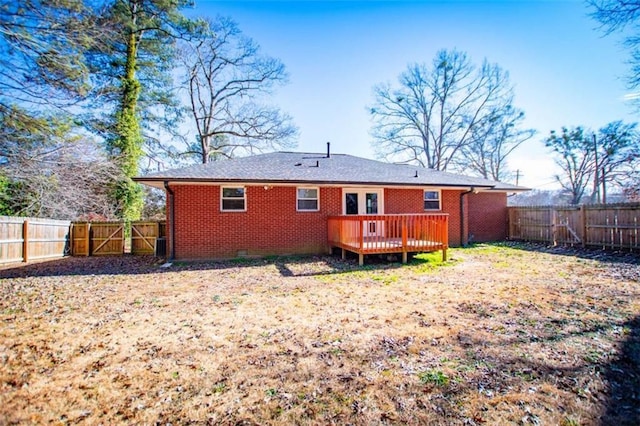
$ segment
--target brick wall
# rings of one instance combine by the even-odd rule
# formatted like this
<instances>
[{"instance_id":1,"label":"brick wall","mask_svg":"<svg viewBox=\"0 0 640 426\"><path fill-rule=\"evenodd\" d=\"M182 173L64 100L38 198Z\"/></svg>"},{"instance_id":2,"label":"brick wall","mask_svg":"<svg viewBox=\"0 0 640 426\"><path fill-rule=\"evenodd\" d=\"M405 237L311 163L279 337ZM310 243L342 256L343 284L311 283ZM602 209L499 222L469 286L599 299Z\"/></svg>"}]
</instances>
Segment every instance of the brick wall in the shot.
<instances>
[{"instance_id":1,"label":"brick wall","mask_svg":"<svg viewBox=\"0 0 640 426\"><path fill-rule=\"evenodd\" d=\"M320 212L296 212L296 187L275 186L265 190L263 186L246 186L246 212L220 212L220 187L213 185L171 185L175 194L176 232L175 258L180 259L202 259L235 257L242 253L254 255L305 253L322 253L327 251L327 216L342 214L342 189L335 187L320 187ZM478 193L465 196L465 211L469 212L466 226L475 241L490 241L504 239L506 230L506 193ZM386 188L384 192L385 214L423 213L423 189L408 189ZM460 201L461 190L441 190L442 213L449 213L449 246L461 245ZM167 225L171 224L169 203L167 209L168 216ZM168 231L168 239L172 234Z\"/></svg>"},{"instance_id":2,"label":"brick wall","mask_svg":"<svg viewBox=\"0 0 640 426\"><path fill-rule=\"evenodd\" d=\"M390 214L420 213L424 213L423 193L423 189L408 189L386 188L384 192L385 213Z\"/></svg>"},{"instance_id":3,"label":"brick wall","mask_svg":"<svg viewBox=\"0 0 640 426\"><path fill-rule=\"evenodd\" d=\"M424 189L409 189L385 188L385 212L389 214L418 213L425 213L424 208ZM449 214L448 222L449 228L449 246L460 246L460 194L464 191L458 190L441 190L441 212Z\"/></svg>"},{"instance_id":4,"label":"brick wall","mask_svg":"<svg viewBox=\"0 0 640 426\"><path fill-rule=\"evenodd\" d=\"M467 241L461 243L460 235L461 237L460 228L461 230L460 210L460 194L465 191L460 190L442 190L441 195L442 212L449 213L449 245L453 247L459 246Z\"/></svg>"},{"instance_id":5,"label":"brick wall","mask_svg":"<svg viewBox=\"0 0 640 426\"><path fill-rule=\"evenodd\" d=\"M246 186L246 212L220 212L220 187L207 185L171 185L175 194L176 234L175 257L179 259L199 259L236 257L240 254L255 255L304 253L320 253L328 251L327 238L327 216L341 213L341 188L320 188L320 212L296 212L296 187L283 187L275 186L265 190L263 186Z\"/></svg>"},{"instance_id":6,"label":"brick wall","mask_svg":"<svg viewBox=\"0 0 640 426\"><path fill-rule=\"evenodd\" d=\"M469 235L472 236L472 241L477 242L500 241L506 239L508 214L507 211L507 193L497 193L481 192L479 194L468 194L468 205Z\"/></svg>"}]
</instances>

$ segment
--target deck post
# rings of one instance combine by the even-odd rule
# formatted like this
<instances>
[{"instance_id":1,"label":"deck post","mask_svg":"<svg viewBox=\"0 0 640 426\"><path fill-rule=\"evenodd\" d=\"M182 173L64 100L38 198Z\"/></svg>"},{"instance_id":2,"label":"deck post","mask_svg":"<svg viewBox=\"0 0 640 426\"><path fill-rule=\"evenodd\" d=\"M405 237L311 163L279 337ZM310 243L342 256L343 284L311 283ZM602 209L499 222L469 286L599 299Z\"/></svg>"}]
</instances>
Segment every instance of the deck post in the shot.
<instances>
[{"instance_id":1,"label":"deck post","mask_svg":"<svg viewBox=\"0 0 640 426\"><path fill-rule=\"evenodd\" d=\"M407 223L406 217L403 217L402 223L402 227L401 231L402 235L401 234L402 242L402 246L404 250L407 246L407 240L408 236Z\"/></svg>"},{"instance_id":2,"label":"deck post","mask_svg":"<svg viewBox=\"0 0 640 426\"><path fill-rule=\"evenodd\" d=\"M402 231L401 229L402 237L402 263L405 264L407 263L407 252L408 232L408 228L407 230L408 224L407 225L408 220L406 216L402 218Z\"/></svg>"},{"instance_id":3,"label":"deck post","mask_svg":"<svg viewBox=\"0 0 640 426\"><path fill-rule=\"evenodd\" d=\"M363 266L364 262L364 255L361 253L359 253L358 256L359 266Z\"/></svg>"},{"instance_id":4,"label":"deck post","mask_svg":"<svg viewBox=\"0 0 640 426\"><path fill-rule=\"evenodd\" d=\"M442 261L445 262L447 261L447 249L445 248L443 248L442 253Z\"/></svg>"},{"instance_id":5,"label":"deck post","mask_svg":"<svg viewBox=\"0 0 640 426\"><path fill-rule=\"evenodd\" d=\"M341 256L342 260L346 260L346 250L343 248L341 248Z\"/></svg>"}]
</instances>

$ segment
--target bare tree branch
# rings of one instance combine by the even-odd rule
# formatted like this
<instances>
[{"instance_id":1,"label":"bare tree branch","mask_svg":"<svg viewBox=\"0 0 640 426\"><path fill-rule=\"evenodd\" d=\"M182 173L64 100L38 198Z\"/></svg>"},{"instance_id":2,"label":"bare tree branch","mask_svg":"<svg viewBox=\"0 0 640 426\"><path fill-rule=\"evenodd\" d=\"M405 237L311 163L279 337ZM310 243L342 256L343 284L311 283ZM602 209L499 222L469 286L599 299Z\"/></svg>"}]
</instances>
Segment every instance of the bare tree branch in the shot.
<instances>
[{"instance_id":1,"label":"bare tree branch","mask_svg":"<svg viewBox=\"0 0 640 426\"><path fill-rule=\"evenodd\" d=\"M275 107L262 104L261 100L272 92L275 86L286 82L287 76L284 66L279 60L262 55L254 41L244 36L233 21L227 18L218 17L215 21L209 21L211 32L183 45L181 55L184 67L187 72L186 79L188 87L190 109L198 136L199 149L191 149L186 152L198 150L201 162L205 163L219 156L226 157L242 153L258 152L292 146L297 130L291 123L291 118Z\"/></svg>"},{"instance_id":2,"label":"bare tree branch","mask_svg":"<svg viewBox=\"0 0 640 426\"><path fill-rule=\"evenodd\" d=\"M512 113L511 101L513 97L513 91L506 72L496 65L485 62L479 67L473 66L464 52L442 50L438 52L430 67L424 64L412 64L399 78L399 88L392 88L388 83L374 87L375 104L369 110L374 121L372 132L378 154L386 159L398 162L413 162L438 170L453 168L470 170L485 177L502 177L506 159L515 147L526 140L517 130L506 132L494 123L506 120L506 116ZM500 148L496 148L494 158L467 158L470 152L484 155L486 146L471 148L473 144L488 144L491 140L500 140ZM519 120L511 120L511 125L519 124ZM519 138L516 142L512 140L517 134Z\"/></svg>"},{"instance_id":3,"label":"bare tree branch","mask_svg":"<svg viewBox=\"0 0 640 426\"><path fill-rule=\"evenodd\" d=\"M591 10L591 17L601 24L603 30L606 35L610 35L616 32L625 32L624 39L624 44L630 51L628 63L630 69L627 78L627 83L631 89L637 89L640 85L640 0L588 0L587 2Z\"/></svg>"},{"instance_id":4,"label":"bare tree branch","mask_svg":"<svg viewBox=\"0 0 640 426\"><path fill-rule=\"evenodd\" d=\"M552 149L556 156L556 162L562 170L562 174L556 176L556 180L570 196L572 205L580 203L585 195L588 187L593 184L594 190L591 195L591 201L595 203L597 190L603 182L633 192L634 177L640 158L640 149L638 142L637 123L627 124L617 121L608 124L599 130L596 135L591 131L578 127L569 129L563 126L560 136L554 130L545 141L546 146Z\"/></svg>"}]
</instances>

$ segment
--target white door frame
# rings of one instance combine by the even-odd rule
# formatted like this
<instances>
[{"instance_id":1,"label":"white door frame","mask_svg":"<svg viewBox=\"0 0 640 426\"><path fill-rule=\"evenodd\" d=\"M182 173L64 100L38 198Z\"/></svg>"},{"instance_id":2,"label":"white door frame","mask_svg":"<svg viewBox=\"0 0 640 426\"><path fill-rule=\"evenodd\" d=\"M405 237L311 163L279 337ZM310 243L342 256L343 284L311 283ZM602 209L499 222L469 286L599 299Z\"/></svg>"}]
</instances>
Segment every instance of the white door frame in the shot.
<instances>
[{"instance_id":1,"label":"white door frame","mask_svg":"<svg viewBox=\"0 0 640 426\"><path fill-rule=\"evenodd\" d=\"M342 214L346 216L346 193L358 193L358 215L366 215L366 193L376 193L378 196L378 212L375 214L384 214L384 188L342 188Z\"/></svg>"},{"instance_id":2,"label":"white door frame","mask_svg":"<svg viewBox=\"0 0 640 426\"><path fill-rule=\"evenodd\" d=\"M343 188L342 193L342 211L345 216L346 214L346 194L355 193L357 194L358 204L358 215L366 215L366 194L376 193L377 195L378 202L376 214L380 215L384 214L384 188ZM366 221L363 224L363 235L366 237L384 235L384 223L377 221Z\"/></svg>"}]
</instances>

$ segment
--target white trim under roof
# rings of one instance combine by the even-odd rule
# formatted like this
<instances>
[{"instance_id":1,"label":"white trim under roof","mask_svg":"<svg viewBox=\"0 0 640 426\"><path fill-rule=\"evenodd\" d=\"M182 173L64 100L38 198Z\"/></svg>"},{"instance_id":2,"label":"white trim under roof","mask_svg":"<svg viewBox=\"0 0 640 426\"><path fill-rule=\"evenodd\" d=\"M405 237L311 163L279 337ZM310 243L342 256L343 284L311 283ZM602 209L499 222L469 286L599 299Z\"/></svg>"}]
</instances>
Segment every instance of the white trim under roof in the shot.
<instances>
[{"instance_id":1,"label":"white trim under roof","mask_svg":"<svg viewBox=\"0 0 640 426\"><path fill-rule=\"evenodd\" d=\"M206 186L266 186L304 186L327 187L350 188L372 188L423 189L458 190L466 191L473 189L479 192L494 192L517 193L525 192L531 190L528 188L497 188L485 186L449 186L445 184L426 184L418 185L384 184L332 183L322 183L307 181L275 182L269 181L200 181L177 180L166 179L171 186L185 185ZM139 179L135 182L160 189L164 189L164 181Z\"/></svg>"}]
</instances>

